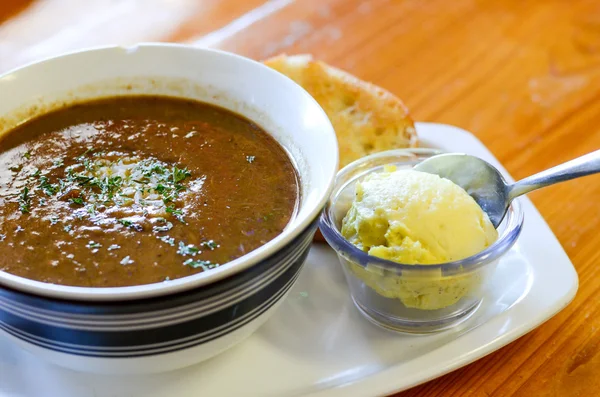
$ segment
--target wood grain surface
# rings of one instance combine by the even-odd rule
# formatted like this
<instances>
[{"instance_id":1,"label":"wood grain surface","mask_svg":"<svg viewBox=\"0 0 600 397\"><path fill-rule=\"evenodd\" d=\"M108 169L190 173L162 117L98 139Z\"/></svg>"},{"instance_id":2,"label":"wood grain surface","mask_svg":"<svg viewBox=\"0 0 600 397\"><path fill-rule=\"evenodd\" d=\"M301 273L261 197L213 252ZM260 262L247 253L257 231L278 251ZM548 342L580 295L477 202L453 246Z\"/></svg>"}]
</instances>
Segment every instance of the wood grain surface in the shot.
<instances>
[{"instance_id":1,"label":"wood grain surface","mask_svg":"<svg viewBox=\"0 0 600 397\"><path fill-rule=\"evenodd\" d=\"M37 1L1 0L0 5L0 71L61 52L93 45L147 41L178 41L224 49L259 59L281 52L294 53L306 52L384 87L403 98L416 120L441 122L459 126L476 134L516 179L600 148L600 3L596 0L494 0L395 0L195 0L41 0ZM405 396L600 396L600 176L592 176L531 193L530 197L552 228L579 272L580 286L577 296L567 308L539 328L502 349L466 367L398 395Z\"/></svg>"}]
</instances>

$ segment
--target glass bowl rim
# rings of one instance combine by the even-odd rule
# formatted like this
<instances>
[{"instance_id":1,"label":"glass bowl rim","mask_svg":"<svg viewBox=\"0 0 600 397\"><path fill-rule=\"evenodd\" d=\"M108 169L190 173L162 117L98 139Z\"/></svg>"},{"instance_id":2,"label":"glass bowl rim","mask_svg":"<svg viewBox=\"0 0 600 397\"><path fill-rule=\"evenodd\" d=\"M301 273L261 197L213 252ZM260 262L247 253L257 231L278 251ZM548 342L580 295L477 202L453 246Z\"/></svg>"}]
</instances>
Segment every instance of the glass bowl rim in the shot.
<instances>
[{"instance_id":1,"label":"glass bowl rim","mask_svg":"<svg viewBox=\"0 0 600 397\"><path fill-rule=\"evenodd\" d=\"M435 264L404 264L370 255L355 246L343 237L334 223L330 213L333 201L341 190L349 183L361 177L365 173L357 175L340 185L340 178L354 171L371 160L388 157L397 157L409 155L432 155L446 153L442 150L427 148L414 148L412 149L396 149L375 153L361 158L345 166L338 172L333 190L319 220L319 227L325 239L338 254L355 263L364 267L368 264L391 270L440 270L444 273L449 272L461 272L474 270L487 264L492 263L506 253L516 242L522 230L524 219L521 200L517 198L509 205L504 221L505 228L497 240L483 251L469 257L455 261ZM372 167L365 170L371 170L377 167Z\"/></svg>"}]
</instances>

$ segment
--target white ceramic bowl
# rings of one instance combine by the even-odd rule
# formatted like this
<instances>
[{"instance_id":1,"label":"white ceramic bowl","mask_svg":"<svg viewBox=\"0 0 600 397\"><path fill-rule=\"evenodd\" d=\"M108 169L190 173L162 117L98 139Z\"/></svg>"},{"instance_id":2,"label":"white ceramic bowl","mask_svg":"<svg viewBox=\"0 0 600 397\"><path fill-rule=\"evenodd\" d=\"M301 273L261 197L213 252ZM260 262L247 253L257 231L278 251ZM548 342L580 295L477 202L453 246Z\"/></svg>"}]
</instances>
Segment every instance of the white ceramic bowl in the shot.
<instances>
[{"instance_id":1,"label":"white ceramic bowl","mask_svg":"<svg viewBox=\"0 0 600 397\"><path fill-rule=\"evenodd\" d=\"M290 79L250 59L219 51L172 44L142 44L131 47L112 47L77 52L28 65L0 76L0 133L5 132L20 122L61 104L108 96L140 94L174 96L195 99L227 108L256 122L275 138L290 154L300 175L302 199L298 212L282 234L258 249L216 269L166 283L114 288L88 288L53 285L22 278L0 271L0 329L21 346L55 363L78 370L113 373L165 371L197 363L226 349L249 335L268 318L293 284L305 258L317 225L316 221L330 194L338 165L337 143L334 131L326 115L312 97Z\"/></svg>"}]
</instances>

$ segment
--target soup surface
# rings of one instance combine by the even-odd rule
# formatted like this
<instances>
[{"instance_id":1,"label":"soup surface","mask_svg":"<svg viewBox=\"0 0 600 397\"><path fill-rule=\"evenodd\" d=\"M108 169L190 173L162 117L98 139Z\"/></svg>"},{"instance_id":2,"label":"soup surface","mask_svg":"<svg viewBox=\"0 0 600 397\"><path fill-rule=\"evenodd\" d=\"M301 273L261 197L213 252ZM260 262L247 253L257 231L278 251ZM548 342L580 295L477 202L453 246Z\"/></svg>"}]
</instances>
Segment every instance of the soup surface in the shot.
<instances>
[{"instance_id":1,"label":"soup surface","mask_svg":"<svg viewBox=\"0 0 600 397\"><path fill-rule=\"evenodd\" d=\"M102 287L128 286L166 281L212 269L252 251L281 233L294 214L299 195L297 174L287 154L278 143L253 123L228 111L198 102L164 97L131 96L106 99L79 104L52 112L28 122L0 137L0 270L31 279L64 285Z\"/></svg>"}]
</instances>

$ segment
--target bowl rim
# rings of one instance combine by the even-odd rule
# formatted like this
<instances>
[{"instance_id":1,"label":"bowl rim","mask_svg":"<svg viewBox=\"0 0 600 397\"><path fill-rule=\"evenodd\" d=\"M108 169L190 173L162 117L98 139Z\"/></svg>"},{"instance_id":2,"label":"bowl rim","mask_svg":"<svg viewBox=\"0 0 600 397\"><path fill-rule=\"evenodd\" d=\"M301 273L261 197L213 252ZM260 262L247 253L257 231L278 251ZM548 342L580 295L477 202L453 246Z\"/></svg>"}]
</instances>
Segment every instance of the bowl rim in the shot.
<instances>
[{"instance_id":1,"label":"bowl rim","mask_svg":"<svg viewBox=\"0 0 600 397\"><path fill-rule=\"evenodd\" d=\"M326 173L327 188L317 192L317 198L307 213L299 218L299 209L303 206L302 202L291 221L298 222L294 228L288 227L276 237L252 251L209 272L203 272L166 282L120 287L84 287L53 284L29 279L0 271L0 291L5 288L38 296L62 300L81 301L126 301L151 298L183 292L192 289L209 286L213 283L236 274L268 258L287 245L291 243L318 218L320 213L326 204L333 188L336 174L339 168L339 153L335 131L325 112L315 99L302 87L286 76L253 59L226 51L179 43L140 42L130 45L114 45L90 47L68 52L34 61L7 71L0 74L0 84L4 79L13 80L14 74L45 63L63 60L73 57L80 57L90 53L103 52L123 57L130 56L140 50L197 52L199 56L221 56L224 62L239 62L249 69L258 68L270 75L274 83L287 85L290 90L295 90L296 94L306 99L322 117L320 129L323 136L329 135L332 145L333 166ZM312 187L300 178L301 190Z\"/></svg>"},{"instance_id":2,"label":"bowl rim","mask_svg":"<svg viewBox=\"0 0 600 397\"><path fill-rule=\"evenodd\" d=\"M505 228L497 240L491 245L479 253L463 259L450 262L431 264L408 264L396 262L367 254L344 238L333 220L331 212L333 202L337 199L337 195L349 184L362 177L371 170L382 166L366 168L364 164L373 160L411 155L433 155L445 152L438 149L426 148L416 148L414 149L395 149L376 153L359 159L347 165L337 174L336 183L326 206L319 221L320 230L327 241L338 254L361 266L374 265L385 269L399 272L406 271L425 271L440 270L442 274L461 273L474 270L487 264L492 263L506 253L516 242L522 230L524 219L524 215L520 199L515 199L509 206L507 213L503 222ZM340 183L344 176L362 168L364 172Z\"/></svg>"}]
</instances>

